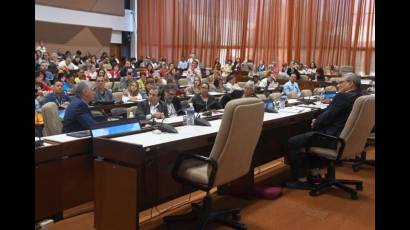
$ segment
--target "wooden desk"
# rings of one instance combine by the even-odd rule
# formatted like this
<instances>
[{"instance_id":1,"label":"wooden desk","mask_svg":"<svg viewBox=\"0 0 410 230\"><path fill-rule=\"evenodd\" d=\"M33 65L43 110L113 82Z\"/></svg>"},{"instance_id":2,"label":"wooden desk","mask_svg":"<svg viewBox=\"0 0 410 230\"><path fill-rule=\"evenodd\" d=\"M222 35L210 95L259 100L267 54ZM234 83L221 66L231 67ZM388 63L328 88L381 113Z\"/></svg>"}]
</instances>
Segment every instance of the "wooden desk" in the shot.
<instances>
[{"instance_id":1,"label":"wooden desk","mask_svg":"<svg viewBox=\"0 0 410 230\"><path fill-rule=\"evenodd\" d=\"M194 191L191 187L180 184L172 179L171 172L175 160L179 154L186 153L208 155L210 153L219 128L217 125L220 120L211 121L212 127L177 127L180 133L176 134L161 134L159 142L149 138L150 134L145 133L116 138L97 138L93 140L94 148L93 154L98 158L94 161L95 179L95 227L99 230L113 229L134 230L139 228L138 212ZM255 167L283 156L288 137L307 131L310 126L311 119L318 110L314 110L306 113L288 115L280 114L266 114L262 132L255 151L251 169L247 175L237 181L230 184L230 190L235 193L235 187L249 194L253 188L253 172ZM199 134L190 138L182 138L187 133L186 129L192 129ZM150 141L144 142L145 138ZM167 139L172 141L164 141Z\"/></svg>"},{"instance_id":2,"label":"wooden desk","mask_svg":"<svg viewBox=\"0 0 410 230\"><path fill-rule=\"evenodd\" d=\"M40 147L35 149L35 178L35 221L47 218L53 218L57 220L61 219L63 211L65 210L94 200L94 195L93 158L91 154L91 138L87 138L60 143L48 141L51 145Z\"/></svg>"},{"instance_id":3,"label":"wooden desk","mask_svg":"<svg viewBox=\"0 0 410 230\"><path fill-rule=\"evenodd\" d=\"M337 84L336 82L322 81L297 80L299 81L295 81L298 83L300 90L309 89L313 92L314 89L316 88L329 86L331 85L336 86ZM282 85L289 81L288 79L278 79L278 82Z\"/></svg>"}]
</instances>

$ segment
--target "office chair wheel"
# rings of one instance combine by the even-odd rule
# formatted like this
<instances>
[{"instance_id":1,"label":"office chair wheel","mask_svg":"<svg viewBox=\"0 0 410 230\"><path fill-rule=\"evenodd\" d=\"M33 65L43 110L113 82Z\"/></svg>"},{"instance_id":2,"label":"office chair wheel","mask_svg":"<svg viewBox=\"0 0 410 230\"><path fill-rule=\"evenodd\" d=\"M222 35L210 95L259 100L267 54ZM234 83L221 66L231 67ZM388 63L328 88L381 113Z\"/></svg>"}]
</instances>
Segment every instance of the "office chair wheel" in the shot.
<instances>
[{"instance_id":1,"label":"office chair wheel","mask_svg":"<svg viewBox=\"0 0 410 230\"><path fill-rule=\"evenodd\" d=\"M351 199L353 200L357 200L358 198L358 197L357 193L351 193Z\"/></svg>"},{"instance_id":2,"label":"office chair wheel","mask_svg":"<svg viewBox=\"0 0 410 230\"><path fill-rule=\"evenodd\" d=\"M356 190L358 191L362 191L363 189L363 185L356 185Z\"/></svg>"},{"instance_id":3,"label":"office chair wheel","mask_svg":"<svg viewBox=\"0 0 410 230\"><path fill-rule=\"evenodd\" d=\"M310 196L319 196L320 194L320 192L315 190L312 190L309 192Z\"/></svg>"}]
</instances>

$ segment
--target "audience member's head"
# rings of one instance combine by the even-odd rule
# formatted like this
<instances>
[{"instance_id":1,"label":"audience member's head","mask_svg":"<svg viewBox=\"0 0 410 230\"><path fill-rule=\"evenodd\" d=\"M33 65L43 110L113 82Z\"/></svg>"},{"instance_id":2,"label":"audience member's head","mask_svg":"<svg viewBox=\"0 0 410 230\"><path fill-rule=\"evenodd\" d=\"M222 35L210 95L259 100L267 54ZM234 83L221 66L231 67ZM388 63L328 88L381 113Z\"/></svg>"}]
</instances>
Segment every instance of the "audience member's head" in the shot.
<instances>
[{"instance_id":1,"label":"audience member's head","mask_svg":"<svg viewBox=\"0 0 410 230\"><path fill-rule=\"evenodd\" d=\"M342 78L338 83L337 88L339 93L347 92L360 89L361 87L361 81L360 77L353 73L345 73Z\"/></svg>"},{"instance_id":2,"label":"audience member's head","mask_svg":"<svg viewBox=\"0 0 410 230\"><path fill-rule=\"evenodd\" d=\"M35 74L35 82L38 83L43 83L44 81L44 73L43 73L40 71L36 71Z\"/></svg>"},{"instance_id":3,"label":"audience member's head","mask_svg":"<svg viewBox=\"0 0 410 230\"><path fill-rule=\"evenodd\" d=\"M105 79L104 75L100 76L102 75L98 75L96 79L97 85L96 83L96 88L100 91L104 91L105 89Z\"/></svg>"},{"instance_id":4,"label":"audience member's head","mask_svg":"<svg viewBox=\"0 0 410 230\"><path fill-rule=\"evenodd\" d=\"M244 88L244 97L248 97L253 96L254 92L254 84L253 82L249 82L249 81L245 83Z\"/></svg>"},{"instance_id":5,"label":"audience member's head","mask_svg":"<svg viewBox=\"0 0 410 230\"><path fill-rule=\"evenodd\" d=\"M58 95L62 95L64 93L63 82L59 81L57 81L54 83L53 90L54 94Z\"/></svg>"},{"instance_id":6,"label":"audience member's head","mask_svg":"<svg viewBox=\"0 0 410 230\"><path fill-rule=\"evenodd\" d=\"M128 91L131 95L132 96L134 97L138 95L139 90L139 86L137 82L133 81L129 84L128 89Z\"/></svg>"},{"instance_id":7,"label":"audience member's head","mask_svg":"<svg viewBox=\"0 0 410 230\"><path fill-rule=\"evenodd\" d=\"M229 75L226 79L226 83L228 83L228 82L232 84L232 85L235 84L236 80L234 75L230 74L232 75Z\"/></svg>"},{"instance_id":8,"label":"audience member's head","mask_svg":"<svg viewBox=\"0 0 410 230\"><path fill-rule=\"evenodd\" d=\"M293 72L290 76L290 81L293 83L296 81L297 77L298 76L294 73Z\"/></svg>"},{"instance_id":9,"label":"audience member's head","mask_svg":"<svg viewBox=\"0 0 410 230\"><path fill-rule=\"evenodd\" d=\"M201 86L200 93L202 97L208 97L209 87L208 83L202 83Z\"/></svg>"},{"instance_id":10,"label":"audience member's head","mask_svg":"<svg viewBox=\"0 0 410 230\"><path fill-rule=\"evenodd\" d=\"M323 68L319 67L319 69L318 67L316 71L317 75L322 76L324 75L324 71Z\"/></svg>"},{"instance_id":11,"label":"audience member's head","mask_svg":"<svg viewBox=\"0 0 410 230\"><path fill-rule=\"evenodd\" d=\"M150 77L146 79L145 84L146 92L149 92L151 89L156 87L155 80L151 77Z\"/></svg>"},{"instance_id":12,"label":"audience member's head","mask_svg":"<svg viewBox=\"0 0 410 230\"><path fill-rule=\"evenodd\" d=\"M104 69L100 68L98 72L97 77L105 77L105 73L106 74Z\"/></svg>"},{"instance_id":13,"label":"audience member's head","mask_svg":"<svg viewBox=\"0 0 410 230\"><path fill-rule=\"evenodd\" d=\"M165 84L164 91L164 98L165 102L170 103L171 103L176 95L177 89L178 86L175 84L167 84L166 86Z\"/></svg>"},{"instance_id":14,"label":"audience member's head","mask_svg":"<svg viewBox=\"0 0 410 230\"><path fill-rule=\"evenodd\" d=\"M40 70L40 71L44 72L47 71L48 67L48 63L44 61L42 63L41 61Z\"/></svg>"},{"instance_id":15,"label":"audience member's head","mask_svg":"<svg viewBox=\"0 0 410 230\"><path fill-rule=\"evenodd\" d=\"M159 92L158 88L153 88L149 90L149 102L154 105L156 105L159 101L160 97L159 96Z\"/></svg>"},{"instance_id":16,"label":"audience member's head","mask_svg":"<svg viewBox=\"0 0 410 230\"><path fill-rule=\"evenodd\" d=\"M201 78L200 77L196 75L194 78L194 86L195 88L199 88L201 84Z\"/></svg>"},{"instance_id":17,"label":"audience member's head","mask_svg":"<svg viewBox=\"0 0 410 230\"><path fill-rule=\"evenodd\" d=\"M65 58L65 62L67 66L71 64L72 61L70 56L66 56Z\"/></svg>"},{"instance_id":18,"label":"audience member's head","mask_svg":"<svg viewBox=\"0 0 410 230\"><path fill-rule=\"evenodd\" d=\"M76 89L75 90L75 94L80 97L87 103L88 103L94 100L95 95L95 91L93 90L90 82L89 81L81 80L77 85Z\"/></svg>"}]
</instances>

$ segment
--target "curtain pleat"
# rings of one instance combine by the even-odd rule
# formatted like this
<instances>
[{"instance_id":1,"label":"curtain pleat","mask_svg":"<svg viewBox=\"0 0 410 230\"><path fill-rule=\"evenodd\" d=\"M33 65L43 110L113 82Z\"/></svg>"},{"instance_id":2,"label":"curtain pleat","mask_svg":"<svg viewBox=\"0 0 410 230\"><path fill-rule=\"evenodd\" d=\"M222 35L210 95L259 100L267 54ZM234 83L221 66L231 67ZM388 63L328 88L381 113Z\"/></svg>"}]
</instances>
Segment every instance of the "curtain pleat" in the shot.
<instances>
[{"instance_id":1,"label":"curtain pleat","mask_svg":"<svg viewBox=\"0 0 410 230\"><path fill-rule=\"evenodd\" d=\"M177 63L183 54L186 58L192 50L196 53L203 67L213 67L215 59L219 59L223 64L228 59L234 60L238 56L241 60L250 59L257 63L263 60L266 66L273 61L284 63L295 60L308 65L314 60L318 66L339 65L348 65L353 66L355 71L365 74L374 73L374 51L375 5L374 0L137 0L138 7L137 42L137 56L166 57L169 62Z\"/></svg>"}]
</instances>

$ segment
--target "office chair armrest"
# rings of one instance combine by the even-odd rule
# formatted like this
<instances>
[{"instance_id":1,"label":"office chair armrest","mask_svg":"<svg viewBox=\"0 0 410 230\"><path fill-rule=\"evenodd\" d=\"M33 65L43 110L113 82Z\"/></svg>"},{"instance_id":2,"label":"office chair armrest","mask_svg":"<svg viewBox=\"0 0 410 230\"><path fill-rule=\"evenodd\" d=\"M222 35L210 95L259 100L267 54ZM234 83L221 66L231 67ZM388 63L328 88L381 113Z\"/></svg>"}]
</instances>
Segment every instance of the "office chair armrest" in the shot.
<instances>
[{"instance_id":1,"label":"office chair armrest","mask_svg":"<svg viewBox=\"0 0 410 230\"><path fill-rule=\"evenodd\" d=\"M176 160L172 171L172 175L174 179L182 183L186 183L194 187L205 191L209 191L213 186L217 169L218 168L217 163L216 161L207 157L201 155L193 154L188 154L184 153L179 155ZM198 161L201 161L208 164L209 165L211 165L211 172L209 177L209 181L207 185L199 184L191 181L178 175L178 172L183 161L190 160L190 159L194 159Z\"/></svg>"},{"instance_id":2,"label":"office chair armrest","mask_svg":"<svg viewBox=\"0 0 410 230\"><path fill-rule=\"evenodd\" d=\"M345 142L342 138L334 136L321 133L314 133L308 140L306 147L306 151L309 152L311 147L318 147L332 149L337 150L338 146L338 143L342 144L338 150L337 157L336 161L339 161L340 158L345 146ZM336 145L334 147L320 146L314 145L315 138L319 138L318 137L322 138L322 140L326 143L327 141L327 143L331 141L336 141Z\"/></svg>"}]
</instances>

